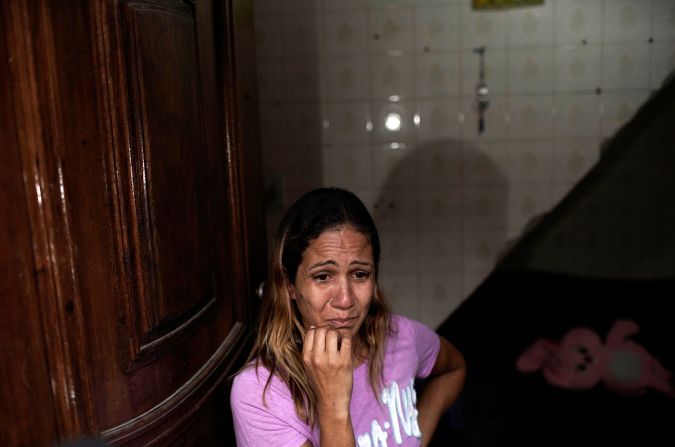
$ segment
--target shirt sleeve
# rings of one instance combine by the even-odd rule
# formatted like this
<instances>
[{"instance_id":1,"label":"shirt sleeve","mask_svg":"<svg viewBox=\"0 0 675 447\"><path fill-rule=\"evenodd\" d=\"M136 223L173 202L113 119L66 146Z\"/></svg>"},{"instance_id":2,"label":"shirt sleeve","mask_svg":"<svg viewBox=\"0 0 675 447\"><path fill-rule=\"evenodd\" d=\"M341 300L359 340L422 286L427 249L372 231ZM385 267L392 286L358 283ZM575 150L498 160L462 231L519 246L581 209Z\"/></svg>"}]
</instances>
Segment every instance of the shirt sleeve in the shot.
<instances>
[{"instance_id":1,"label":"shirt sleeve","mask_svg":"<svg viewBox=\"0 0 675 447\"><path fill-rule=\"evenodd\" d=\"M262 397L268 375L267 370L263 373L264 368L259 368L257 375L256 368L252 367L241 372L235 377L232 387L230 398L234 428L238 447L261 447L265 446L298 447L307 441L308 437L303 431L303 424L297 416L294 404L284 383L274 379L266 392L264 404Z\"/></svg>"},{"instance_id":2,"label":"shirt sleeve","mask_svg":"<svg viewBox=\"0 0 675 447\"><path fill-rule=\"evenodd\" d=\"M422 378L426 378L431 372L436 361L440 348L440 338L434 331L425 325L417 321L405 318L405 320L411 331L415 346L418 358L418 362L417 377Z\"/></svg>"}]
</instances>

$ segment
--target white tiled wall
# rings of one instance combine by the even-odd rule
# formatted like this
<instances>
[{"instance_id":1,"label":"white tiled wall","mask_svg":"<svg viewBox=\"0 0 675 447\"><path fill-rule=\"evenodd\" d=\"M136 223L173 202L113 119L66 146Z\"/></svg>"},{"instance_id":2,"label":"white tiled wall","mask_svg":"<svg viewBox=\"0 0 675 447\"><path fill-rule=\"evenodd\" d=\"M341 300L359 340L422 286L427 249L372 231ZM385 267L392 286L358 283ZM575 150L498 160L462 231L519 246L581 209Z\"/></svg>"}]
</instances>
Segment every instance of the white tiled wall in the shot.
<instances>
[{"instance_id":1,"label":"white tiled wall","mask_svg":"<svg viewBox=\"0 0 675 447\"><path fill-rule=\"evenodd\" d=\"M396 310L436 326L485 278L510 238L517 236L530 219L554 206L599 158L599 145L628 119L675 66L675 0L545 0L544 5L499 11L473 12L470 0L254 0L264 168L268 183L280 185L286 202L269 207L268 226L272 234L286 205L309 188L325 185L343 186L356 192L373 212L383 237L383 286L390 294ZM484 133L478 134L474 92L478 74L478 60L472 49L486 45L486 76L491 95ZM389 131L385 122L397 118L399 122Z\"/></svg>"}]
</instances>

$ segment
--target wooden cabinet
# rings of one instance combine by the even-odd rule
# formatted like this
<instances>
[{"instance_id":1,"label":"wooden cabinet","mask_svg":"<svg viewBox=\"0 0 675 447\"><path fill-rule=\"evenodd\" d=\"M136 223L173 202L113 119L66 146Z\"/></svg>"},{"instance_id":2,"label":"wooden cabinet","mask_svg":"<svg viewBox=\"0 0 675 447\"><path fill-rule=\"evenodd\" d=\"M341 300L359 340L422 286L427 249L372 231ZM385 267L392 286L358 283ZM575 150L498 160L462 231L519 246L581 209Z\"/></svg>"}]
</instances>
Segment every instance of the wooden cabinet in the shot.
<instances>
[{"instance_id":1,"label":"wooden cabinet","mask_svg":"<svg viewBox=\"0 0 675 447\"><path fill-rule=\"evenodd\" d=\"M7 1L0 6L2 37L0 41L0 123L2 159L0 163L0 290L3 309L0 313L1 445L52 445L56 441L92 435L112 444L149 445L231 445L225 379L239 367L248 348L255 305L252 291L263 275L264 247L255 89L249 2L155 0L131 1Z\"/></svg>"}]
</instances>

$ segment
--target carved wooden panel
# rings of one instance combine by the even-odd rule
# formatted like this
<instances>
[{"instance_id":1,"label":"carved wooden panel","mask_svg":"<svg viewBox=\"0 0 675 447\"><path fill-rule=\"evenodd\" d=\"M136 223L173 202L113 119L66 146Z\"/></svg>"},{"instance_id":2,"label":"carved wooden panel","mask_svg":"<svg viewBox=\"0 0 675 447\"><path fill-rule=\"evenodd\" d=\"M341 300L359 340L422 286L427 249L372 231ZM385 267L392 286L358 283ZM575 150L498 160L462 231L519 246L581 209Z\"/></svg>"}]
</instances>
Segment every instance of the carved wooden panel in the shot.
<instances>
[{"instance_id":1,"label":"carved wooden panel","mask_svg":"<svg viewBox=\"0 0 675 447\"><path fill-rule=\"evenodd\" d=\"M0 234L0 253L0 289L7 302L0 323L1 360L0 415L0 445L54 445L84 436L99 437L111 445L229 445L225 379L240 367L249 344L253 314L250 287L261 280L263 254L256 240L263 232L261 206L257 145L252 144L255 94L239 92L237 79L254 68L237 74L234 53L238 47L235 31L250 14L239 13L235 22L232 1L125 0L94 0L87 2L40 0L36 2L0 2L0 84L9 94L0 98L0 146L8 150L0 176Z\"/></svg>"},{"instance_id":2,"label":"carved wooden panel","mask_svg":"<svg viewBox=\"0 0 675 447\"><path fill-rule=\"evenodd\" d=\"M160 353L186 336L216 307L218 280L215 232L226 228L214 228L213 210L226 204L214 202L214 189L218 186L208 174L214 166L223 166L223 161L214 156L208 136L217 124L204 99L196 13L194 5L186 2L133 2L123 3L122 18L124 60L128 82L131 144L118 161L127 164L129 179L117 179L129 201L129 212L123 225L127 229L128 245L133 254L127 266L135 274L128 277L129 302L126 307L133 337L128 368L133 369L152 359L152 353Z\"/></svg>"}]
</instances>

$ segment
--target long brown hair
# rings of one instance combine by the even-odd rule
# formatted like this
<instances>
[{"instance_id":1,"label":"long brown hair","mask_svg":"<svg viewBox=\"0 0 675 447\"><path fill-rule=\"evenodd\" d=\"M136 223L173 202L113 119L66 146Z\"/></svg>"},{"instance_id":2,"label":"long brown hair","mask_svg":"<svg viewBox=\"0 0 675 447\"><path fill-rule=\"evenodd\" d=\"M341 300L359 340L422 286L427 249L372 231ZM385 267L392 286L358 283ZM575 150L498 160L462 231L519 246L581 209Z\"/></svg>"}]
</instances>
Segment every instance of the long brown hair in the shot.
<instances>
[{"instance_id":1,"label":"long brown hair","mask_svg":"<svg viewBox=\"0 0 675 447\"><path fill-rule=\"evenodd\" d=\"M369 240L373 253L375 283L374 294L365 319L359 331L359 345L354 347L356 353L366 353L363 359L368 362L370 386L377 397L381 388L386 336L390 330L390 309L386 297L378 288L378 277L380 254L379 236L373 220L363 203L351 192L337 188L321 188L307 193L291 206L280 225L270 261L259 321L257 336L248 361L255 359L256 370L261 364L269 370L270 374L263 392L263 401L274 374L287 385L293 398L298 416L313 427L317 417L317 397L312 387L310 377L302 359L302 345L305 333L301 316L291 295L291 287L295 282L298 267L302 260L302 256L311 241L328 231L349 227L363 234Z\"/></svg>"}]
</instances>

